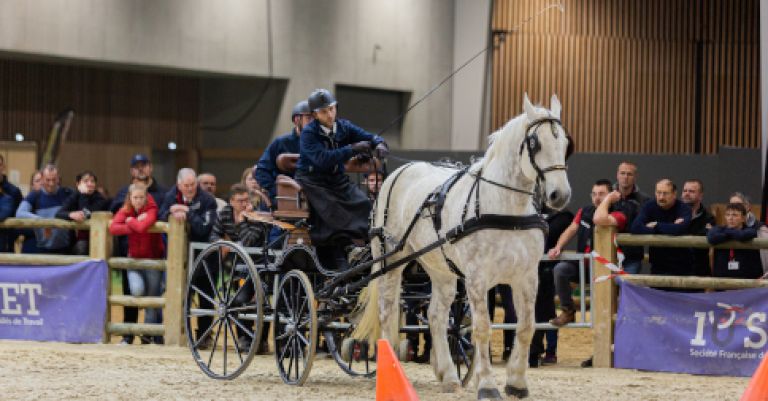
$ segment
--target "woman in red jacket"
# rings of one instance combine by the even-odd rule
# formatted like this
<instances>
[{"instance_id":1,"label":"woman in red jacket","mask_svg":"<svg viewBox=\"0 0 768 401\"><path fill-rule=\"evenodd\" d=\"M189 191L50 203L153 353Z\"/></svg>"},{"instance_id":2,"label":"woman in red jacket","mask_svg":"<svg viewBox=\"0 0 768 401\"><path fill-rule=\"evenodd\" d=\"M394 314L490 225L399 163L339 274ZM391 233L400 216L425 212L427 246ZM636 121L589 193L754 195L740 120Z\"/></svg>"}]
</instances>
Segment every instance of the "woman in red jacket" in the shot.
<instances>
[{"instance_id":1,"label":"woman in red jacket","mask_svg":"<svg viewBox=\"0 0 768 401\"><path fill-rule=\"evenodd\" d=\"M135 258L160 259L164 257L165 250L161 234L148 232L149 228L157 221L158 207L152 196L148 194L145 186L138 184L131 184L129 188L123 207L119 209L110 226L110 232L114 235L128 235L128 257ZM128 270L128 277L130 293L134 296L161 296L162 272L155 270ZM145 323L162 323L162 317L159 308L146 308L145 313ZM157 336L152 341L156 343L162 343L162 337ZM143 343L149 342L147 338L142 338Z\"/></svg>"}]
</instances>

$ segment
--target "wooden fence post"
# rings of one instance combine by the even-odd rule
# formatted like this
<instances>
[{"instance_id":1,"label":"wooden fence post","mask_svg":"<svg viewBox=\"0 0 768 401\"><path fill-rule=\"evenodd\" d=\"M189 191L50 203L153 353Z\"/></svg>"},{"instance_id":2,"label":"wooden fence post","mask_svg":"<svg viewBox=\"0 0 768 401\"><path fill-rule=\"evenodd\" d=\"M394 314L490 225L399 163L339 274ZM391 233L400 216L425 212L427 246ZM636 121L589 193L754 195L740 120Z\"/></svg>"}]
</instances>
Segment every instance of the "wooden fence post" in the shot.
<instances>
[{"instance_id":1,"label":"wooden fence post","mask_svg":"<svg viewBox=\"0 0 768 401\"><path fill-rule=\"evenodd\" d=\"M164 309L165 345L185 345L184 335L183 297L185 292L186 278L187 237L185 229L185 222L177 220L173 216L169 216L168 242L166 280L166 290L165 295L166 301Z\"/></svg>"},{"instance_id":2,"label":"wooden fence post","mask_svg":"<svg viewBox=\"0 0 768 401\"><path fill-rule=\"evenodd\" d=\"M94 259L100 259L106 262L111 255L112 247L112 237L109 232L109 223L112 217L112 213L108 212L93 212L89 220L89 256ZM111 319L111 306L109 302L109 297L111 294L111 269L107 268L106 293L106 309L104 333L102 341L105 343L110 343L110 336L108 332L107 327Z\"/></svg>"},{"instance_id":3,"label":"wooden fence post","mask_svg":"<svg viewBox=\"0 0 768 401\"><path fill-rule=\"evenodd\" d=\"M612 349L614 333L613 315L616 308L617 287L613 280L609 280L599 283L592 283L593 321L594 354L593 365L597 367L613 367ZM613 263L617 262L616 249L613 239L616 232L616 226L595 226L594 248L595 252L604 257ZM602 264L595 261L594 272L595 277L610 275L611 271Z\"/></svg>"}]
</instances>

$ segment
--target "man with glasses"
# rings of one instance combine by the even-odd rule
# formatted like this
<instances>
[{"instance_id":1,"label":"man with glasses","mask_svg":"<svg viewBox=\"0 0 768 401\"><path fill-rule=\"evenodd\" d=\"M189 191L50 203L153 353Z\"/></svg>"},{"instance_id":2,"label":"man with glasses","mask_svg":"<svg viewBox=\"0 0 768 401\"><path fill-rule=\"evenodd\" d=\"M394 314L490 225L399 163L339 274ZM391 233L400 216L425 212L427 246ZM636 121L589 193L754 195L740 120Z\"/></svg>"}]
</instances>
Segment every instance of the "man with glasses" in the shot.
<instances>
[{"instance_id":1,"label":"man with glasses","mask_svg":"<svg viewBox=\"0 0 768 401\"><path fill-rule=\"evenodd\" d=\"M313 118L307 101L305 100L296 104L293 109L291 117L293 125L293 129L289 132L276 138L266 149L257 163L254 176L261 187L268 192L272 205L276 205L276 177L281 174L293 177L294 172L284 171L280 171L277 166L277 159L280 154L287 153L291 153L298 154L300 145L300 135L304 127L312 122Z\"/></svg>"}]
</instances>

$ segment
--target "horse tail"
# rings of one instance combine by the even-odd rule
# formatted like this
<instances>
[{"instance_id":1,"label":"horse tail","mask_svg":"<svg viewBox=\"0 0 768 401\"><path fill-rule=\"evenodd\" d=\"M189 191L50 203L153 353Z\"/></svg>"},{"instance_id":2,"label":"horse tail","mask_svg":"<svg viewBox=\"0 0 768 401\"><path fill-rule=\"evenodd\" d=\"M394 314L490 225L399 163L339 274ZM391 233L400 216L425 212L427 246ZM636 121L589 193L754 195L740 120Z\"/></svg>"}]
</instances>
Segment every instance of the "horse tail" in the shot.
<instances>
[{"instance_id":1,"label":"horse tail","mask_svg":"<svg viewBox=\"0 0 768 401\"><path fill-rule=\"evenodd\" d=\"M373 280L360 292L355 310L361 310L362 312L356 325L351 335L351 337L357 340L366 340L370 343L375 343L376 340L381 337L381 329L379 317L379 310L378 303L379 293L377 280Z\"/></svg>"}]
</instances>

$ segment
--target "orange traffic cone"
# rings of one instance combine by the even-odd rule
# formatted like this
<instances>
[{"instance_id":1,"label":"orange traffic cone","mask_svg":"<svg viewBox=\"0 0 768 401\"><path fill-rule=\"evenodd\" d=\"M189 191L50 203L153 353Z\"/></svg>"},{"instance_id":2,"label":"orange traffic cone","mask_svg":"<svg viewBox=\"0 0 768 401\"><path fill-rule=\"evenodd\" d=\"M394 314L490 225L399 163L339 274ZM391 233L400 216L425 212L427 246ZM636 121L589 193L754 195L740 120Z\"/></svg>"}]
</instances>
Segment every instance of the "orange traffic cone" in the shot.
<instances>
[{"instance_id":1,"label":"orange traffic cone","mask_svg":"<svg viewBox=\"0 0 768 401\"><path fill-rule=\"evenodd\" d=\"M376 401L418 401L419 399L413 387L407 378L388 340L384 339L379 339L377 345L378 345L377 356Z\"/></svg>"},{"instance_id":2,"label":"orange traffic cone","mask_svg":"<svg viewBox=\"0 0 768 401\"><path fill-rule=\"evenodd\" d=\"M768 357L764 357L751 379L746 390L740 399L740 401L763 401L768 400Z\"/></svg>"}]
</instances>

